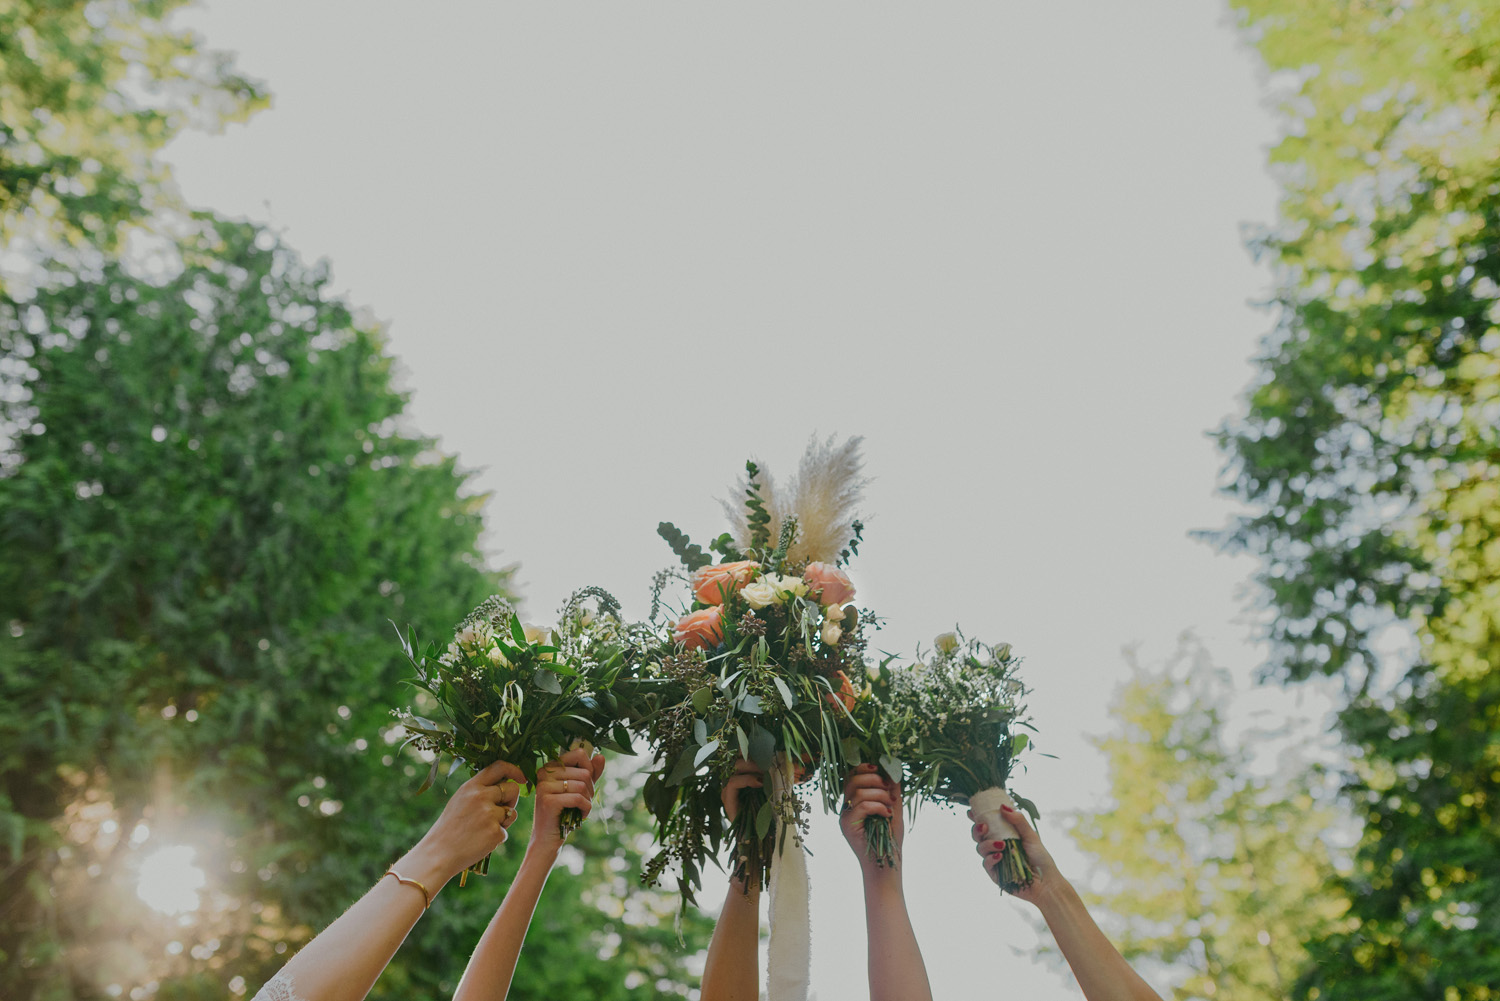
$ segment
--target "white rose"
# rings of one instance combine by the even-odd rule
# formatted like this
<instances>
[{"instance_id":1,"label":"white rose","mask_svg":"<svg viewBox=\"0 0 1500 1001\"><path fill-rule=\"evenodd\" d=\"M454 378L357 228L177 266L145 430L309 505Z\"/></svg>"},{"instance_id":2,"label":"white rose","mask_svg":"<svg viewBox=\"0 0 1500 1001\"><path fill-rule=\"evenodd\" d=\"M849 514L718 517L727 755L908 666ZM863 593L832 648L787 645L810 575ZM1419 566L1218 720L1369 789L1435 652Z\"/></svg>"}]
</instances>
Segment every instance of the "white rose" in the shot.
<instances>
[{"instance_id":1,"label":"white rose","mask_svg":"<svg viewBox=\"0 0 1500 1001\"><path fill-rule=\"evenodd\" d=\"M510 663L498 646L490 648L489 659L494 666L501 667L509 667Z\"/></svg>"},{"instance_id":2,"label":"white rose","mask_svg":"<svg viewBox=\"0 0 1500 1001\"><path fill-rule=\"evenodd\" d=\"M947 654L952 653L958 649L959 645L959 641L957 635L951 631L937 636L934 640L934 646L939 652Z\"/></svg>"},{"instance_id":3,"label":"white rose","mask_svg":"<svg viewBox=\"0 0 1500 1001\"><path fill-rule=\"evenodd\" d=\"M828 621L822 626L821 637L824 644L830 646L836 645L840 640L842 633L842 629L836 622Z\"/></svg>"},{"instance_id":4,"label":"white rose","mask_svg":"<svg viewBox=\"0 0 1500 1001\"><path fill-rule=\"evenodd\" d=\"M766 579L770 580L772 585L779 594L801 597L807 594L808 587L805 581L799 577L771 574Z\"/></svg>"},{"instance_id":5,"label":"white rose","mask_svg":"<svg viewBox=\"0 0 1500 1001\"><path fill-rule=\"evenodd\" d=\"M523 633L528 644L535 645L541 645L547 642L550 630L535 625L527 624L523 626Z\"/></svg>"},{"instance_id":6,"label":"white rose","mask_svg":"<svg viewBox=\"0 0 1500 1001\"><path fill-rule=\"evenodd\" d=\"M824 613L825 619L836 622L840 622L846 617L843 605L830 605L825 607Z\"/></svg>"},{"instance_id":7,"label":"white rose","mask_svg":"<svg viewBox=\"0 0 1500 1001\"><path fill-rule=\"evenodd\" d=\"M996 663L1004 663L1010 659L1012 651L1012 646L1008 643L1002 643L992 649L993 658Z\"/></svg>"},{"instance_id":8,"label":"white rose","mask_svg":"<svg viewBox=\"0 0 1500 1001\"><path fill-rule=\"evenodd\" d=\"M775 603L779 600L776 590L770 583L764 580L760 580L744 586L740 591L741 596L752 609L762 609Z\"/></svg>"}]
</instances>

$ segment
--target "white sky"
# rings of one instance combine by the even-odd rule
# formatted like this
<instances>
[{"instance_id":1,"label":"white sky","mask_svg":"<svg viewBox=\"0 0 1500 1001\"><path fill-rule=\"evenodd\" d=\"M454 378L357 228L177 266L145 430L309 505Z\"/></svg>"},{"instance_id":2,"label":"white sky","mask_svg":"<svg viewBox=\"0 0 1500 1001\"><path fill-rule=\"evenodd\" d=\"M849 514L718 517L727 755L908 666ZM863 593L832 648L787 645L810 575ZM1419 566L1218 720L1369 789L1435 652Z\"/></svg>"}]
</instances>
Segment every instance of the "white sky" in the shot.
<instances>
[{"instance_id":1,"label":"white sky","mask_svg":"<svg viewBox=\"0 0 1500 1001\"><path fill-rule=\"evenodd\" d=\"M308 257L332 260L336 285L389 323L418 426L483 474L496 563L518 562L530 617L546 622L574 586L600 583L644 615L650 574L672 561L654 526L667 518L705 541L723 528L716 501L751 453L786 473L813 432L866 435L869 487L867 546L851 568L863 600L889 618L878 645L903 652L956 624L1025 655L1044 758L1016 785L1049 815L1098 803L1105 766L1083 737L1107 730L1106 701L1127 672L1120 647L1140 641L1150 661L1191 627L1242 681L1259 661L1240 592L1254 564L1217 555L1186 533L1221 524L1230 508L1213 490L1221 462L1205 432L1238 407L1256 340L1272 321L1250 305L1271 283L1243 248L1240 224L1272 219L1276 194L1263 164L1275 131L1251 53L1238 42L1219 4L1190 0L1052 0L1048 3L540 4L350 0L212 0L186 19L275 92L274 108L222 136L180 138L168 153L190 202L270 222ZM907 895L937 996L1078 997L1033 951L1026 905L1002 898L982 876L962 818L928 810L907 839ZM864 940L856 866L828 817L813 834L814 990L826 1001L864 996ZM1049 842L1066 873L1087 868L1054 821Z\"/></svg>"}]
</instances>

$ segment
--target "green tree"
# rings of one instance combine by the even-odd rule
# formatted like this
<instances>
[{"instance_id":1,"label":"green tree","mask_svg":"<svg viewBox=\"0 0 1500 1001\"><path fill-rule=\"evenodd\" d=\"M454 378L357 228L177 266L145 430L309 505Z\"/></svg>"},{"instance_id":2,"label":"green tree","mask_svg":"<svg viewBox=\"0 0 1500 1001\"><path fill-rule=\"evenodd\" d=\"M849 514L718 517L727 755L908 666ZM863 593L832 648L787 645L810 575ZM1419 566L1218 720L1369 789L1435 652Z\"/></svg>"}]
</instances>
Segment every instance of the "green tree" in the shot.
<instances>
[{"instance_id":1,"label":"green tree","mask_svg":"<svg viewBox=\"0 0 1500 1001\"><path fill-rule=\"evenodd\" d=\"M169 26L172 14L189 0L5 0L0 3L0 247L21 236L42 242L114 247L122 224L141 220L172 198L165 193L165 172L155 154L184 127L215 129L263 107L267 99L257 84L234 72L228 56L203 49L197 37Z\"/></svg>"},{"instance_id":2,"label":"green tree","mask_svg":"<svg viewBox=\"0 0 1500 1001\"><path fill-rule=\"evenodd\" d=\"M88 273L61 265L23 299L0 294L0 758L0 995L8 999L105 998L113 985L163 997L205 998L254 989L296 948L356 897L438 814L439 796L414 797L420 763L397 753L390 709L412 698L391 621L442 631L506 579L486 570L478 546L481 503L454 462L407 428L380 331L330 294L324 269L305 265L268 233L248 225L200 220L171 265L146 277L110 258ZM616 899L617 867L636 867L643 820L620 804L612 830L589 829L587 863L549 889L514 996L552 997L558 983L600 998L650 997L657 986L626 990L628 970L657 970L664 983L686 985L666 898ZM432 996L454 978L498 899L512 852L493 880L446 895L392 968L381 996ZM136 894L172 888L139 867L163 846L191 845L208 880L188 914L172 917L148 910Z\"/></svg>"},{"instance_id":3,"label":"green tree","mask_svg":"<svg viewBox=\"0 0 1500 1001\"><path fill-rule=\"evenodd\" d=\"M1251 509L1226 539L1261 556L1277 654L1270 674L1293 682L1323 673L1343 678L1348 698L1339 721L1354 757L1345 790L1365 824L1354 873L1344 885L1352 906L1350 929L1314 943L1299 991L1309 998L1488 998L1500 986L1500 779L1500 449L1500 117L1500 5L1493 0L1347 3L1235 0L1242 23L1282 92L1287 135L1272 154L1283 189L1280 225L1260 242L1280 272L1278 329L1266 341L1245 417L1221 432L1234 492ZM1395 684L1380 682L1377 641L1392 625L1417 637L1420 655Z\"/></svg>"},{"instance_id":4,"label":"green tree","mask_svg":"<svg viewBox=\"0 0 1500 1001\"><path fill-rule=\"evenodd\" d=\"M1307 958L1305 943L1333 929L1346 903L1331 884L1336 873L1321 837L1337 818L1316 796L1316 775L1294 757L1282 759L1277 779L1254 777L1252 749L1227 741L1225 716L1233 688L1197 640L1185 634L1175 655L1161 669L1146 671L1130 656L1134 677L1117 692L1111 710L1118 732L1092 741L1109 762L1110 808L1079 815L1071 833L1080 848L1100 861L1109 889L1090 898L1105 911L1114 939L1128 959L1146 958L1164 966L1176 980L1175 998L1211 1001L1266 1001L1285 998Z\"/></svg>"}]
</instances>

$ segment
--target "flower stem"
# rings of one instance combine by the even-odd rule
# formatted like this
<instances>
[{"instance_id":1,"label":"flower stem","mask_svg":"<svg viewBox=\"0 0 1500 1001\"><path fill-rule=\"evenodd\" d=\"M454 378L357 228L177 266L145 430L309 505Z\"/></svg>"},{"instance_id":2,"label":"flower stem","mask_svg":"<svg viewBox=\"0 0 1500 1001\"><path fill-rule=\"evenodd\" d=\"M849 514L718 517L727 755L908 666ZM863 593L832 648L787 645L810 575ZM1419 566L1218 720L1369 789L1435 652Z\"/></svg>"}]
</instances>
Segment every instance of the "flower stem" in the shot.
<instances>
[{"instance_id":1,"label":"flower stem","mask_svg":"<svg viewBox=\"0 0 1500 1001\"><path fill-rule=\"evenodd\" d=\"M731 826L730 841L734 854L733 877L742 883L747 894L753 884L763 890L768 889L770 880L770 862L775 849L775 822L770 824L764 837L757 837L757 818L768 801L765 790L757 787L746 787L739 790L738 812Z\"/></svg>"},{"instance_id":2,"label":"flower stem","mask_svg":"<svg viewBox=\"0 0 1500 1001\"><path fill-rule=\"evenodd\" d=\"M1005 846L997 871L999 886L1002 891L1011 893L1030 886L1035 877L1035 872L1030 866L1025 856L1024 850L1019 839L1008 839L1004 842Z\"/></svg>"},{"instance_id":3,"label":"flower stem","mask_svg":"<svg viewBox=\"0 0 1500 1001\"><path fill-rule=\"evenodd\" d=\"M863 820L863 830L865 835L868 855L880 868L897 868L897 850L892 833L890 819L886 817L868 816Z\"/></svg>"},{"instance_id":4,"label":"flower stem","mask_svg":"<svg viewBox=\"0 0 1500 1001\"><path fill-rule=\"evenodd\" d=\"M568 807L559 812L559 832L563 841L567 841L571 835L583 822L582 809L574 807Z\"/></svg>"}]
</instances>

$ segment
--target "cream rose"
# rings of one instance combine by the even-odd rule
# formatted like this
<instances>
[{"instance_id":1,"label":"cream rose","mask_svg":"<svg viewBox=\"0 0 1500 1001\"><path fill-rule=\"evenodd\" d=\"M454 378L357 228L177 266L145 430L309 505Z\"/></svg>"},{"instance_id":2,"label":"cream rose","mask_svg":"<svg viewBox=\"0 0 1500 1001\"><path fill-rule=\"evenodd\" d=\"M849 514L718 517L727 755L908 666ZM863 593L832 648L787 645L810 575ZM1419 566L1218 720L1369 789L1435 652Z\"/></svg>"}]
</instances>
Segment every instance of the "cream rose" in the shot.
<instances>
[{"instance_id":1,"label":"cream rose","mask_svg":"<svg viewBox=\"0 0 1500 1001\"><path fill-rule=\"evenodd\" d=\"M808 592L808 585L801 578L775 574L768 574L764 579L768 580L779 595L794 596L798 597L805 596Z\"/></svg>"},{"instance_id":2,"label":"cream rose","mask_svg":"<svg viewBox=\"0 0 1500 1001\"><path fill-rule=\"evenodd\" d=\"M837 645L842 635L842 628L837 622L831 621L824 622L821 632L821 638L824 644L829 646L833 646Z\"/></svg>"},{"instance_id":3,"label":"cream rose","mask_svg":"<svg viewBox=\"0 0 1500 1001\"><path fill-rule=\"evenodd\" d=\"M768 582L761 580L747 585L741 589L740 595L751 608L759 610L776 603L780 600L774 587Z\"/></svg>"},{"instance_id":4,"label":"cream rose","mask_svg":"<svg viewBox=\"0 0 1500 1001\"><path fill-rule=\"evenodd\" d=\"M952 632L941 634L934 639L934 647L940 652L946 654L955 652L959 646L959 641L956 633Z\"/></svg>"}]
</instances>

